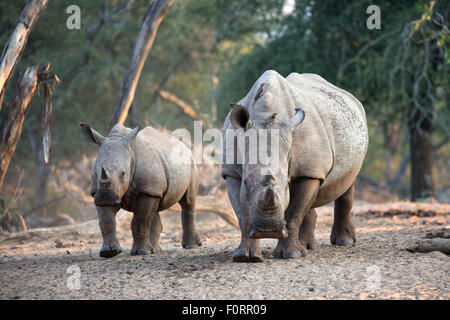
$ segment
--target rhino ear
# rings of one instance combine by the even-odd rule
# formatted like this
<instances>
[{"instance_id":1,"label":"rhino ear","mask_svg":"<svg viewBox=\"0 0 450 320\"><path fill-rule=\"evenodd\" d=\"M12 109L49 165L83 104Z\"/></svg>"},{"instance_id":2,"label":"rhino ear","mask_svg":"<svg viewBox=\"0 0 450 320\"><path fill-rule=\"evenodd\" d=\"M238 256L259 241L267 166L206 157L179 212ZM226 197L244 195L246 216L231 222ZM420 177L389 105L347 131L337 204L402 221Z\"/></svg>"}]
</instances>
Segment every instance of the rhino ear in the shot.
<instances>
[{"instance_id":1,"label":"rhino ear","mask_svg":"<svg viewBox=\"0 0 450 320\"><path fill-rule=\"evenodd\" d=\"M121 138L125 141L127 143L128 143L133 139L135 138L140 129L140 126L137 126L127 134Z\"/></svg>"},{"instance_id":2,"label":"rhino ear","mask_svg":"<svg viewBox=\"0 0 450 320\"><path fill-rule=\"evenodd\" d=\"M238 129L242 129L246 130L247 129L251 126L252 122L250 120L250 116L248 111L245 107L238 105L234 105L232 110L230 114L230 121L234 128Z\"/></svg>"},{"instance_id":3,"label":"rhino ear","mask_svg":"<svg viewBox=\"0 0 450 320\"><path fill-rule=\"evenodd\" d=\"M302 123L305 118L305 114L304 111L299 108L298 108L293 116L288 120L287 119L286 125L287 127L292 129L296 127L298 125Z\"/></svg>"},{"instance_id":4,"label":"rhino ear","mask_svg":"<svg viewBox=\"0 0 450 320\"><path fill-rule=\"evenodd\" d=\"M105 138L104 136L103 136L93 129L90 128L89 125L88 125L84 123L80 123L81 128L84 136L88 142L95 143L99 145L100 145L104 142Z\"/></svg>"}]
</instances>

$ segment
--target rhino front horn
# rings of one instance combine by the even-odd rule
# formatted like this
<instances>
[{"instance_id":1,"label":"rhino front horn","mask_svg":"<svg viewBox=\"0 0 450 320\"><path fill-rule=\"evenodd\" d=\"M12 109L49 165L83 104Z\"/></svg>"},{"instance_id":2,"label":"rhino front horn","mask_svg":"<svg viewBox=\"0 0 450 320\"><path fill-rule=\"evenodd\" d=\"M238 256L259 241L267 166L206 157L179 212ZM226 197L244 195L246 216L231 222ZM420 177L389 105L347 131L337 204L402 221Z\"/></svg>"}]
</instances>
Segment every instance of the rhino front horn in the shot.
<instances>
[{"instance_id":1,"label":"rhino front horn","mask_svg":"<svg viewBox=\"0 0 450 320\"><path fill-rule=\"evenodd\" d=\"M275 193L271 184L269 184L265 191L261 196L258 202L258 205L260 209L264 212L274 212L277 207L278 209L278 199Z\"/></svg>"},{"instance_id":2,"label":"rhino front horn","mask_svg":"<svg viewBox=\"0 0 450 320\"><path fill-rule=\"evenodd\" d=\"M101 180L104 181L108 180L108 176L106 171L104 167L102 165L101 176Z\"/></svg>"}]
</instances>

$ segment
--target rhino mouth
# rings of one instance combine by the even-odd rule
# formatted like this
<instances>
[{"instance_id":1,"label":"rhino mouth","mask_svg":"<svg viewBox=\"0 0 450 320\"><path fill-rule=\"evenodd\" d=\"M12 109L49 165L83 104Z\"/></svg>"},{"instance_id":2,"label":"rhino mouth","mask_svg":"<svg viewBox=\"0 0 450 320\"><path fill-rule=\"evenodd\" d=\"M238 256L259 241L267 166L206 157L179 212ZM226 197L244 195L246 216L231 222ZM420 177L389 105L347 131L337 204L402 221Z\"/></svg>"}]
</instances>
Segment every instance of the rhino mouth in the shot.
<instances>
[{"instance_id":1,"label":"rhino mouth","mask_svg":"<svg viewBox=\"0 0 450 320\"><path fill-rule=\"evenodd\" d=\"M112 195L103 195L95 194L94 197L94 204L99 207L116 207L121 205L121 200L118 196Z\"/></svg>"},{"instance_id":2,"label":"rhino mouth","mask_svg":"<svg viewBox=\"0 0 450 320\"><path fill-rule=\"evenodd\" d=\"M248 237L254 239L268 238L283 239L287 239L288 233L286 227L286 223L283 218L282 220L279 216L275 218L262 218L254 219L250 225L248 233Z\"/></svg>"}]
</instances>

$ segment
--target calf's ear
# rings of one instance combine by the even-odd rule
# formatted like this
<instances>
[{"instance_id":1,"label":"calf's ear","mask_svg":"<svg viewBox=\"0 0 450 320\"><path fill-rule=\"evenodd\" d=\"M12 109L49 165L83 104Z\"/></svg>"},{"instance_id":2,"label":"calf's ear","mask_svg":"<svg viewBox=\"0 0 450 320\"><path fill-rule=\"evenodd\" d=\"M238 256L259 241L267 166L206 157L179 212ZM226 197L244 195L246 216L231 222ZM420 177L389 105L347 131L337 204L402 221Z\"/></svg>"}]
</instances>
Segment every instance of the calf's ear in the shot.
<instances>
[{"instance_id":1,"label":"calf's ear","mask_svg":"<svg viewBox=\"0 0 450 320\"><path fill-rule=\"evenodd\" d=\"M305 118L305 114L304 111L299 108L297 108L295 113L291 118L286 121L286 126L289 128L293 129L298 125L302 123Z\"/></svg>"},{"instance_id":2,"label":"calf's ear","mask_svg":"<svg viewBox=\"0 0 450 320\"><path fill-rule=\"evenodd\" d=\"M248 111L245 107L238 105L233 105L233 108L230 114L230 121L234 128L239 129L244 129L244 130L248 129L251 125L250 116Z\"/></svg>"},{"instance_id":3,"label":"calf's ear","mask_svg":"<svg viewBox=\"0 0 450 320\"><path fill-rule=\"evenodd\" d=\"M89 125L88 125L84 123L80 123L81 128L84 136L88 142L94 143L100 145L104 142L105 138L104 136L103 136L93 129L90 128Z\"/></svg>"}]
</instances>

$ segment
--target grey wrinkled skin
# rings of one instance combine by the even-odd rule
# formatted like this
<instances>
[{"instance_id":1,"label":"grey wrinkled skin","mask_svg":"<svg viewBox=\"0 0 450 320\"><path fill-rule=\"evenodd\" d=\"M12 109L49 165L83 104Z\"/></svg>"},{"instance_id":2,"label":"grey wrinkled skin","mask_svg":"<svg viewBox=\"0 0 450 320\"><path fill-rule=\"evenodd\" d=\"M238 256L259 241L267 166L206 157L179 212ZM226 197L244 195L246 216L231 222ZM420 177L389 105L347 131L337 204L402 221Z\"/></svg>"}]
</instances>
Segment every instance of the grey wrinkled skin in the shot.
<instances>
[{"instance_id":1,"label":"grey wrinkled skin","mask_svg":"<svg viewBox=\"0 0 450 320\"><path fill-rule=\"evenodd\" d=\"M317 249L318 245L314 235L316 220L315 208L334 201L335 205L334 222L330 238L331 243L340 246L351 245L357 241L350 215L353 199L353 186L368 147L368 132L365 112L361 104L353 95L331 84L318 75L291 73L286 79L274 71L266 71L255 83L247 95L235 104L225 120L222 132L224 137L222 175L226 181L228 194L239 221L241 230L241 243L232 256L234 261L262 261L258 238L278 238L278 244L273 253L275 258L299 258L310 249ZM279 153L278 166L258 160L256 164L248 163L250 154L259 154L254 150L249 152L250 132L260 132L267 128L269 132L268 144L274 128L279 134ZM227 155L233 154L238 145L245 148L241 155L243 162L227 163Z\"/></svg>"},{"instance_id":2,"label":"grey wrinkled skin","mask_svg":"<svg viewBox=\"0 0 450 320\"><path fill-rule=\"evenodd\" d=\"M168 208L178 202L182 206L183 247L187 249L202 245L195 223L195 203L198 187L198 170L190 151L185 145L173 136L158 131L151 127L130 129L120 124L115 125L106 138L85 124L80 124L84 135L88 141L99 145L99 152L92 170L91 194L98 213L100 227L103 239L103 243L100 253L101 257L109 258L119 254L122 250L116 236L116 225L115 216L120 208L134 213L131 226L133 238L133 245L131 249L131 255L143 255L160 251L159 240L162 227L159 212Z\"/></svg>"}]
</instances>

